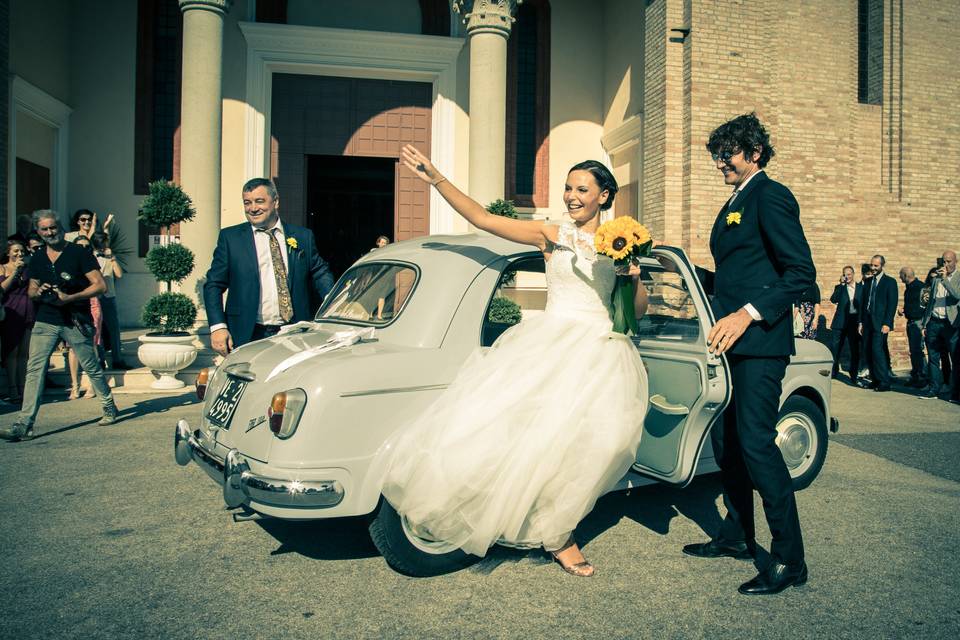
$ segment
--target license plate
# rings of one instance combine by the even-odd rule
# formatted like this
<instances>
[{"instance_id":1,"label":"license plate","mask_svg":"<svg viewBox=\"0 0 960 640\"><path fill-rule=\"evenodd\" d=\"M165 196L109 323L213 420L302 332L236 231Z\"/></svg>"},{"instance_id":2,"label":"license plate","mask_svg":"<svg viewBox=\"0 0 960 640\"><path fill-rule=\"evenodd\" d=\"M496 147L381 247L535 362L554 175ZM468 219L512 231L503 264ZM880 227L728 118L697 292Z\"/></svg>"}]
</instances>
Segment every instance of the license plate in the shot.
<instances>
[{"instance_id":1,"label":"license plate","mask_svg":"<svg viewBox=\"0 0 960 640\"><path fill-rule=\"evenodd\" d=\"M227 429L247 384L247 382L236 378L228 377L227 382L218 395L207 414L207 419L214 425L220 428Z\"/></svg>"}]
</instances>

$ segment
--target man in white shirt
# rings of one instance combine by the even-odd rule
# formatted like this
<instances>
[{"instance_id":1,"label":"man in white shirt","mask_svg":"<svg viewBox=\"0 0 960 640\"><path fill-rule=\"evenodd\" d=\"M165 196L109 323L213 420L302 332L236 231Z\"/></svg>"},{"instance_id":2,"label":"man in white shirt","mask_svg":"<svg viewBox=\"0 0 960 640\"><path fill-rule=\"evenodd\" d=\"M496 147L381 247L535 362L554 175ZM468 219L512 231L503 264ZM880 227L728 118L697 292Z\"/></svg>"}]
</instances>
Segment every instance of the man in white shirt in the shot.
<instances>
[{"instance_id":1,"label":"man in white shirt","mask_svg":"<svg viewBox=\"0 0 960 640\"><path fill-rule=\"evenodd\" d=\"M840 358L845 342L849 345L850 357L849 372L851 383L856 384L858 380L860 361L860 338L858 330L859 318L859 307L861 299L861 285L855 282L855 273L853 267L848 265L843 268L842 275L829 300L837 306L831 321L832 347L834 362L832 370L832 377L836 377L839 371Z\"/></svg>"},{"instance_id":2,"label":"man in white shirt","mask_svg":"<svg viewBox=\"0 0 960 640\"><path fill-rule=\"evenodd\" d=\"M273 182L263 177L247 181L242 190L246 222L221 230L203 289L203 297L211 332L211 347L222 355L243 344L276 334L283 324L312 319L314 310L310 306L311 288L320 300L331 290L334 280L327 264L317 253L315 238L311 230L280 221L278 192ZM223 295L226 291L227 299L224 306Z\"/></svg>"}]
</instances>

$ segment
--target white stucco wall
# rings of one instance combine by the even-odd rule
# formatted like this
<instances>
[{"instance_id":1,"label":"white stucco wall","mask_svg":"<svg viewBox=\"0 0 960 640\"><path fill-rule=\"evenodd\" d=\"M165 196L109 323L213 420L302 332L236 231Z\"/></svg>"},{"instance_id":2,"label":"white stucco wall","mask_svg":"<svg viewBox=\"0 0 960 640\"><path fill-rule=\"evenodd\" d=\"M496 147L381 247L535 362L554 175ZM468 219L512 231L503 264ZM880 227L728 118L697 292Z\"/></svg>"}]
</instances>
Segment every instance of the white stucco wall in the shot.
<instances>
[{"instance_id":1,"label":"white stucco wall","mask_svg":"<svg viewBox=\"0 0 960 640\"><path fill-rule=\"evenodd\" d=\"M70 44L75 35L70 17L71 13L69 0L10 0L9 72L17 75L64 103L70 104L70 69L72 62L70 58Z\"/></svg>"},{"instance_id":2,"label":"white stucco wall","mask_svg":"<svg viewBox=\"0 0 960 640\"><path fill-rule=\"evenodd\" d=\"M38 120L25 113L18 111L15 118L16 136L16 147L15 156L49 169L53 172L55 166L54 159L54 146L56 142L56 131L45 123Z\"/></svg>"},{"instance_id":3,"label":"white stucco wall","mask_svg":"<svg viewBox=\"0 0 960 640\"><path fill-rule=\"evenodd\" d=\"M134 153L137 11L137 3L126 0L101 0L94 12L75 2L70 17L70 91L72 112L70 124L68 211L63 212L65 220L76 209L89 208L104 218L111 211L127 239L127 272L117 284L117 292L120 321L123 326L137 326L144 302L159 289L137 254L138 209L143 197L134 194Z\"/></svg>"},{"instance_id":4,"label":"white stucco wall","mask_svg":"<svg viewBox=\"0 0 960 640\"><path fill-rule=\"evenodd\" d=\"M603 131L602 124L604 117L604 23L603 12L595 10L592 5L581 0L552 0L551 5L550 150L549 207L545 210L538 210L538 215L561 219L566 215L562 200L563 188L568 170L573 165L587 159L607 161L600 140Z\"/></svg>"}]
</instances>

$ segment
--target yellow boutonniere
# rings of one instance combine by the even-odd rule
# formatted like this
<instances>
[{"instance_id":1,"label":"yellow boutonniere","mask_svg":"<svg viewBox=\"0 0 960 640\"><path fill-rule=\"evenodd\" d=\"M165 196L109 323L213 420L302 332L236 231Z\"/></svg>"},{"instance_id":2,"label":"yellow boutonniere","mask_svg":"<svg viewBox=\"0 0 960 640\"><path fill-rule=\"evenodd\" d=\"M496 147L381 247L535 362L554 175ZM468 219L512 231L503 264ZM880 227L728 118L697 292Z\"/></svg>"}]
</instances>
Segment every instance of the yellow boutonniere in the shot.
<instances>
[{"instance_id":1,"label":"yellow boutonniere","mask_svg":"<svg viewBox=\"0 0 960 640\"><path fill-rule=\"evenodd\" d=\"M732 212L727 214L726 221L727 226L735 225L739 225L741 221L741 212Z\"/></svg>"},{"instance_id":2,"label":"yellow boutonniere","mask_svg":"<svg viewBox=\"0 0 960 640\"><path fill-rule=\"evenodd\" d=\"M296 238L292 237L288 237L286 240L286 243L290 249L294 249L294 250L298 248L298 244Z\"/></svg>"}]
</instances>

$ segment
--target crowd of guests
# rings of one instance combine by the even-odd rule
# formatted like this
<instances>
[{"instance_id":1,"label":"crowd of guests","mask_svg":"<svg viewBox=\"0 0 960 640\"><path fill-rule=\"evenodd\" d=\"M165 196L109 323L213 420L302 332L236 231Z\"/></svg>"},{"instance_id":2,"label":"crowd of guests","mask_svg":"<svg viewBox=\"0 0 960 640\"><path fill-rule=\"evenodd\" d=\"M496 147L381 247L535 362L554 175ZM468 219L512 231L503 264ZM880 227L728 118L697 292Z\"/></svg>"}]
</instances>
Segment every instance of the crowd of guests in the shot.
<instances>
[{"instance_id":1,"label":"crowd of guests","mask_svg":"<svg viewBox=\"0 0 960 640\"><path fill-rule=\"evenodd\" d=\"M8 237L5 250L0 258L0 290L2 294L2 306L0 310L0 361L6 373L6 391L0 390L0 397L8 403L21 404L23 396L32 334L36 317L35 303L28 295L32 258L46 246L34 227L31 215L20 215L17 222L17 232ZM123 359L116 299L116 280L122 277L123 270L112 250L109 231L114 218L111 214L100 224L95 213L86 209L79 209L71 218L71 230L64 233L63 237L67 242L86 248L96 259L106 285L106 293L91 297L88 302L94 329L92 338L100 368L106 368L106 349L110 352L112 369L123 370L131 368ZM79 361L76 352L62 341L58 346L66 351L71 377L70 399L96 396L93 388L81 389ZM47 377L45 387L59 386Z\"/></svg>"},{"instance_id":2,"label":"crowd of guests","mask_svg":"<svg viewBox=\"0 0 960 640\"><path fill-rule=\"evenodd\" d=\"M905 266L900 269L899 278L904 285L903 298L900 305L896 279L885 272L885 257L879 254L862 264L860 282L856 281L854 266L845 266L840 279L829 300L837 306L830 327L832 334L833 378L839 373L844 346L849 348L848 373L852 384L882 392L890 390L893 379L888 342L896 316L905 318L911 365L910 376L907 386L918 389L919 397L927 399L943 398L960 405L960 314L960 274L957 270L957 254L949 249L936 259L936 265L929 269L924 280L918 278L913 267ZM803 303L798 302L798 314ZM866 372L860 367L866 365Z\"/></svg>"}]
</instances>

